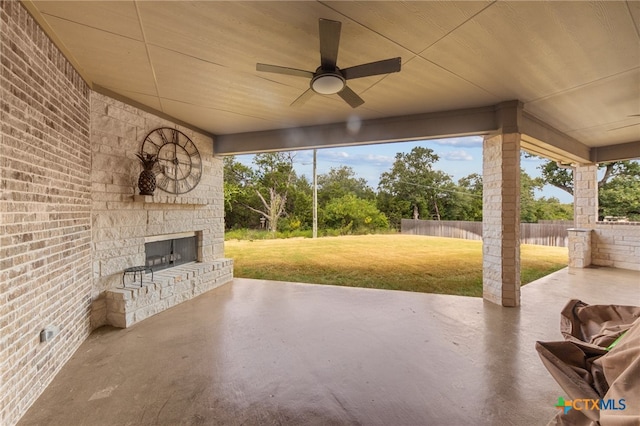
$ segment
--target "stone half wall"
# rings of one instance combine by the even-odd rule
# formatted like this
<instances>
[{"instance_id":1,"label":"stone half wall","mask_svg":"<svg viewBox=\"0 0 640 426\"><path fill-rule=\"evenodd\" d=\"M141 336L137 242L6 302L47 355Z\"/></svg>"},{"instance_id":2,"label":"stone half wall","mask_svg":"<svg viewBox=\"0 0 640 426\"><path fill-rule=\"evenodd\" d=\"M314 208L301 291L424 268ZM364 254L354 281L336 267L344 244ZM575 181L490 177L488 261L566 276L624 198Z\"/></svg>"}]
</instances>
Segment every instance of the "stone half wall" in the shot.
<instances>
[{"instance_id":1,"label":"stone half wall","mask_svg":"<svg viewBox=\"0 0 640 426\"><path fill-rule=\"evenodd\" d=\"M635 222L625 223L620 222L616 223L598 223L592 232L591 241L591 264L599 266L607 266L625 269L640 271L640 222Z\"/></svg>"},{"instance_id":2,"label":"stone half wall","mask_svg":"<svg viewBox=\"0 0 640 426\"><path fill-rule=\"evenodd\" d=\"M584 268L591 265L612 267L640 271L640 222L619 223L607 223L599 222L593 229L584 228L569 229L569 267Z\"/></svg>"},{"instance_id":3,"label":"stone half wall","mask_svg":"<svg viewBox=\"0 0 640 426\"><path fill-rule=\"evenodd\" d=\"M93 273L91 327L109 324L117 326L130 325L151 312L158 313L161 305L163 309L194 296L203 288L209 289L232 280L232 262L224 258L224 232L223 163L221 158L214 157L212 138L98 93L91 93L92 201L92 227ZM184 233L193 231L199 236L198 261L216 269L216 274L201 274L195 284L188 298L183 291L174 290L182 296L168 299L160 296L171 292L164 283L182 281L183 273L178 267L165 270L157 276L175 276L173 280L152 283L145 275L144 285L149 287L144 292L155 294L161 302L153 308L144 305L145 314L131 304L126 305L132 310L123 313L129 320L115 319L113 308L108 302L114 300L114 294L127 294L116 289L122 288L123 272L126 268L145 264L145 238ZM141 167L135 154L140 151L143 140L150 131L160 127L176 128L187 135L197 147L203 162L203 172L200 182L195 189L185 194L176 196L157 189L153 197L138 195L137 182ZM130 300L141 299L132 293Z\"/></svg>"}]
</instances>

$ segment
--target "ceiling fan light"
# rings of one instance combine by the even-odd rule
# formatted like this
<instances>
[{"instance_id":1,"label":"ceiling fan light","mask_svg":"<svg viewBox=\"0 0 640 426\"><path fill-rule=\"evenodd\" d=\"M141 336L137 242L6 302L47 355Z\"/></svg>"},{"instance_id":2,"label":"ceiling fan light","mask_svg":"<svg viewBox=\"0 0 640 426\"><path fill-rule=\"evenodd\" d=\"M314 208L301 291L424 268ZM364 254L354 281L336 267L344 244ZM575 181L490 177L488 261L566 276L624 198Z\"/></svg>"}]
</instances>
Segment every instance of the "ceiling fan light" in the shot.
<instances>
[{"instance_id":1,"label":"ceiling fan light","mask_svg":"<svg viewBox=\"0 0 640 426\"><path fill-rule=\"evenodd\" d=\"M345 84L345 80L338 75L334 74L325 74L314 77L311 82L311 88L317 93L325 95L335 94L339 92L344 88Z\"/></svg>"}]
</instances>

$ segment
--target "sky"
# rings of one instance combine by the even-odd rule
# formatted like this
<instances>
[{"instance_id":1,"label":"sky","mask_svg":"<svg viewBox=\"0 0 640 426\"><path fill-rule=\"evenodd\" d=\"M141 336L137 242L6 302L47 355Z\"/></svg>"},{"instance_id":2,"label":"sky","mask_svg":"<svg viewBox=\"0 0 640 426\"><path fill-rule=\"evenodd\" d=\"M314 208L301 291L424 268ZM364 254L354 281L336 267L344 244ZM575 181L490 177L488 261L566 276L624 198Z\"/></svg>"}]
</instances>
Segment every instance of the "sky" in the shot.
<instances>
[{"instance_id":1,"label":"sky","mask_svg":"<svg viewBox=\"0 0 640 426\"><path fill-rule=\"evenodd\" d=\"M420 146L432 149L440 158L434 165L434 169L438 169L451 176L454 182L473 173L482 174L482 137L476 136L423 141L401 142L360 146L324 148L317 150L317 175L328 173L332 167L349 166L354 170L356 177L365 179L372 188L376 191L380 176L383 172L391 170L397 152L408 153L416 146ZM295 151L294 166L298 175L305 175L312 183L313 165L313 150ZM556 197L563 203L573 203L573 197L569 194L548 184L535 195L539 197ZM521 167L532 177L537 177L542 174L537 167L545 160L522 158ZM236 160L245 165L252 166L253 155L237 155Z\"/></svg>"}]
</instances>

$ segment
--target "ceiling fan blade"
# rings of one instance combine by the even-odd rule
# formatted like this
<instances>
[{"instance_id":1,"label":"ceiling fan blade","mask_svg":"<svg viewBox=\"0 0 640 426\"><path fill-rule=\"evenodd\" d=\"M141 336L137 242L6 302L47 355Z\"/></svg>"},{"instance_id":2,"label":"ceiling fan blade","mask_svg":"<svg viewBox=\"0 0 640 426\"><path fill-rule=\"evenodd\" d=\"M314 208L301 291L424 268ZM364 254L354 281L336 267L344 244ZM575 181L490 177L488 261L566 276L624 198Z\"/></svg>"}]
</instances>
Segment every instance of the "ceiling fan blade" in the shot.
<instances>
[{"instance_id":1,"label":"ceiling fan blade","mask_svg":"<svg viewBox=\"0 0 640 426\"><path fill-rule=\"evenodd\" d=\"M353 108L356 108L364 103L364 100L351 89L346 85L343 90L337 94Z\"/></svg>"},{"instance_id":2,"label":"ceiling fan blade","mask_svg":"<svg viewBox=\"0 0 640 426\"><path fill-rule=\"evenodd\" d=\"M258 71L275 73L279 74L290 75L299 77L312 78L314 74L313 72L297 69L272 65L257 63L256 66L256 70Z\"/></svg>"},{"instance_id":3,"label":"ceiling fan blade","mask_svg":"<svg viewBox=\"0 0 640 426\"><path fill-rule=\"evenodd\" d=\"M400 56L395 58L355 66L340 70L346 80L370 76L398 72L401 70L401 60Z\"/></svg>"},{"instance_id":4,"label":"ceiling fan blade","mask_svg":"<svg viewBox=\"0 0 640 426\"><path fill-rule=\"evenodd\" d=\"M321 67L326 70L334 70L336 66L341 29L341 22L324 19L320 18L319 21L320 57L321 55Z\"/></svg>"},{"instance_id":5,"label":"ceiling fan blade","mask_svg":"<svg viewBox=\"0 0 640 426\"><path fill-rule=\"evenodd\" d=\"M310 88L307 90L295 100L289 105L291 106L301 106L305 103L313 96L315 92Z\"/></svg>"},{"instance_id":6,"label":"ceiling fan blade","mask_svg":"<svg viewBox=\"0 0 640 426\"><path fill-rule=\"evenodd\" d=\"M613 131L622 129L630 127L632 127L640 125L640 123L634 123L636 124L632 124L619 127L610 129L607 130L609 131Z\"/></svg>"}]
</instances>

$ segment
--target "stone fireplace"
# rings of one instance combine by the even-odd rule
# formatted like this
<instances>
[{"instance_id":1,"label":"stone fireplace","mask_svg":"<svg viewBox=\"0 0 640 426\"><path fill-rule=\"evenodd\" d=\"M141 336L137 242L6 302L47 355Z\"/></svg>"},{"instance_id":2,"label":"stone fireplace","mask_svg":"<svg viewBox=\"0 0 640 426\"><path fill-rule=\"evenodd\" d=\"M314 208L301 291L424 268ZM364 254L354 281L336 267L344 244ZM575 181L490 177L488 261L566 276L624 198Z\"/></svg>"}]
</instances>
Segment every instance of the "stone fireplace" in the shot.
<instances>
[{"instance_id":1,"label":"stone fireplace","mask_svg":"<svg viewBox=\"0 0 640 426\"><path fill-rule=\"evenodd\" d=\"M198 261L198 231L178 234L155 236L145 238L145 266L154 272L188 263Z\"/></svg>"},{"instance_id":2,"label":"stone fireplace","mask_svg":"<svg viewBox=\"0 0 640 426\"><path fill-rule=\"evenodd\" d=\"M213 156L213 141L211 137L103 95L92 93L91 99L92 193L92 242L93 276L91 320L92 326L111 325L118 327L128 327L148 317L230 281L233 276L233 261L224 257L224 215L222 173L223 168L222 159ZM135 154L140 151L142 141L149 132L160 127L176 128L188 136L198 148L202 161L202 175L196 187L184 194L171 194L157 188L153 196L138 194L137 181L141 168ZM141 266L146 267L141 284L139 272L137 277L125 275L124 270Z\"/></svg>"}]
</instances>

